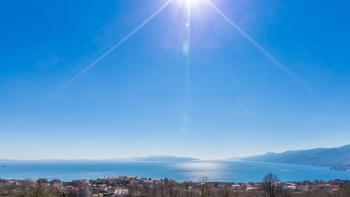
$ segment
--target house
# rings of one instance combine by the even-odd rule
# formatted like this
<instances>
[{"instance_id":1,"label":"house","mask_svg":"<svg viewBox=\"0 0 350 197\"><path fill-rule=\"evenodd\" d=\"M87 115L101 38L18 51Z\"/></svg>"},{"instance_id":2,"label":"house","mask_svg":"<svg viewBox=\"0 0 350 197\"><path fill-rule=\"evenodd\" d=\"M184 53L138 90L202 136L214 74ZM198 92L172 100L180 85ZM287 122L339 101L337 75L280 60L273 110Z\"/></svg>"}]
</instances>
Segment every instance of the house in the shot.
<instances>
[{"instance_id":1,"label":"house","mask_svg":"<svg viewBox=\"0 0 350 197\"><path fill-rule=\"evenodd\" d=\"M114 194L116 196L121 196L128 195L129 194L129 190L126 188L119 187L115 189Z\"/></svg>"}]
</instances>

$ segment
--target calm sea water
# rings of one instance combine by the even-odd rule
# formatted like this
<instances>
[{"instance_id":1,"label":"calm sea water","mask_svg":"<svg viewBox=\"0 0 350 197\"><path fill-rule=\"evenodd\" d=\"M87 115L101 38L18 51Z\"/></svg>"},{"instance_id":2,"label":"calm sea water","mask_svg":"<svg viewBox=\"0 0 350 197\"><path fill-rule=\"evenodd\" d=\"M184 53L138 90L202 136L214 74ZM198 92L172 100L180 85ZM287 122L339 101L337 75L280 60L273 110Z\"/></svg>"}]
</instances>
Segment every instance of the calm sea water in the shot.
<instances>
[{"instance_id":1,"label":"calm sea water","mask_svg":"<svg viewBox=\"0 0 350 197\"><path fill-rule=\"evenodd\" d=\"M9 179L13 178L18 179L24 179L28 178L33 179L44 178L53 179L57 178L63 180L88 179L93 179L106 176L111 176L126 175L142 177L159 178L167 177L179 181L191 180L195 181L205 177L210 181L233 181L237 182L260 181L267 172L272 172L278 175L282 181L314 180L317 179L327 180L334 179L341 179L350 180L350 172L331 170L327 168L307 166L257 162L229 161L204 161L182 162L131 162L101 161L99 162L85 161L83 162L6 162L0 164L0 178ZM1 167L2 164L7 167Z\"/></svg>"}]
</instances>

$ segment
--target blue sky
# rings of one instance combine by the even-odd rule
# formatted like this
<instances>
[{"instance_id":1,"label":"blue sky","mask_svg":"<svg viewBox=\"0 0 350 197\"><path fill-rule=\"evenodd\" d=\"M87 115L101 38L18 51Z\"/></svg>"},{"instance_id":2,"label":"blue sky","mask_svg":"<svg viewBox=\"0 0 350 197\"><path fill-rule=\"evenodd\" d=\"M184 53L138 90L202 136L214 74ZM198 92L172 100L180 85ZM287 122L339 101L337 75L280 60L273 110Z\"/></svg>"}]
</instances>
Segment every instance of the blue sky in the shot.
<instances>
[{"instance_id":1,"label":"blue sky","mask_svg":"<svg viewBox=\"0 0 350 197\"><path fill-rule=\"evenodd\" d=\"M112 46L120 41L163 4L166 0L117 0L95 1L43 0L1 0L0 7L0 158L23 159L72 159L87 158L91 159L120 158L149 155L165 155L192 156L206 159L243 156L271 151L336 146L349 143L350 115L350 50L349 1L313 0L300 1L288 0L259 1L255 0L212 0L215 5L292 73L293 78L247 40L205 2L192 6L190 64L189 80L187 84L186 57L183 52L183 45L186 40L186 8L179 0L175 0L156 17L96 65L71 83L63 85ZM186 95L186 83L190 89Z\"/></svg>"}]
</instances>

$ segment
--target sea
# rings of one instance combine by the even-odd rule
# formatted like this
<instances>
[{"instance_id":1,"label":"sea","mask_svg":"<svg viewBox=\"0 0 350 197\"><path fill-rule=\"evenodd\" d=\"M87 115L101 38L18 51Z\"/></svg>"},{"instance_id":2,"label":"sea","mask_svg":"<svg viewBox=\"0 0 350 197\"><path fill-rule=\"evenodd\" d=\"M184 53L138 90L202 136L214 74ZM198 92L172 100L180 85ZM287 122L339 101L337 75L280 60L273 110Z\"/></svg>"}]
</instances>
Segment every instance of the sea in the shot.
<instances>
[{"instance_id":1,"label":"sea","mask_svg":"<svg viewBox=\"0 0 350 197\"><path fill-rule=\"evenodd\" d=\"M59 179L64 181L68 181L82 179L93 179L106 177L127 176L131 176L144 177L156 179L167 178L178 181L198 181L227 182L260 182L266 174L271 172L277 175L281 181L325 180L331 180L335 179L350 180L350 172L333 170L325 167L321 167L272 163L244 161L177 161L173 162L139 161L25 161L0 161L0 178L5 179L30 179L35 180L40 178L53 179Z\"/></svg>"}]
</instances>

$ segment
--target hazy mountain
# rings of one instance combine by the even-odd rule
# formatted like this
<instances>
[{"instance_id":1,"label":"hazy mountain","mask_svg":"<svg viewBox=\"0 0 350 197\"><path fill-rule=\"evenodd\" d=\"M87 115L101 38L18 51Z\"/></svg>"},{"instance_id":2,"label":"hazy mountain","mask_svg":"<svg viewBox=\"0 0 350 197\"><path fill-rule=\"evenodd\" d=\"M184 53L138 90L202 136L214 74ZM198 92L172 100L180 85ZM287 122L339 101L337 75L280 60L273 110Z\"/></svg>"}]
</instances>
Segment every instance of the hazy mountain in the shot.
<instances>
[{"instance_id":1,"label":"hazy mountain","mask_svg":"<svg viewBox=\"0 0 350 197\"><path fill-rule=\"evenodd\" d=\"M340 147L336 148L321 148L306 150L293 151L289 151L281 153L267 153L263 155L259 155L245 158L242 160L255 161L273 162L293 164L310 165L318 166L329 167L333 169L344 170L350 170L350 145Z\"/></svg>"},{"instance_id":2,"label":"hazy mountain","mask_svg":"<svg viewBox=\"0 0 350 197\"><path fill-rule=\"evenodd\" d=\"M186 157L166 156L147 156L145 157L137 157L129 158L109 159L98 160L90 159L78 159L66 160L60 159L40 160L16 160L4 159L0 159L0 166L1 164L1 163L28 162L96 162L115 161L165 161L163 162L169 161L173 162L178 161L198 161L199 159L190 157Z\"/></svg>"},{"instance_id":3,"label":"hazy mountain","mask_svg":"<svg viewBox=\"0 0 350 197\"><path fill-rule=\"evenodd\" d=\"M184 157L168 156L149 156L147 157L140 157L132 158L132 160L141 161L172 161L170 162L179 161L196 161L200 159L188 157Z\"/></svg>"}]
</instances>

